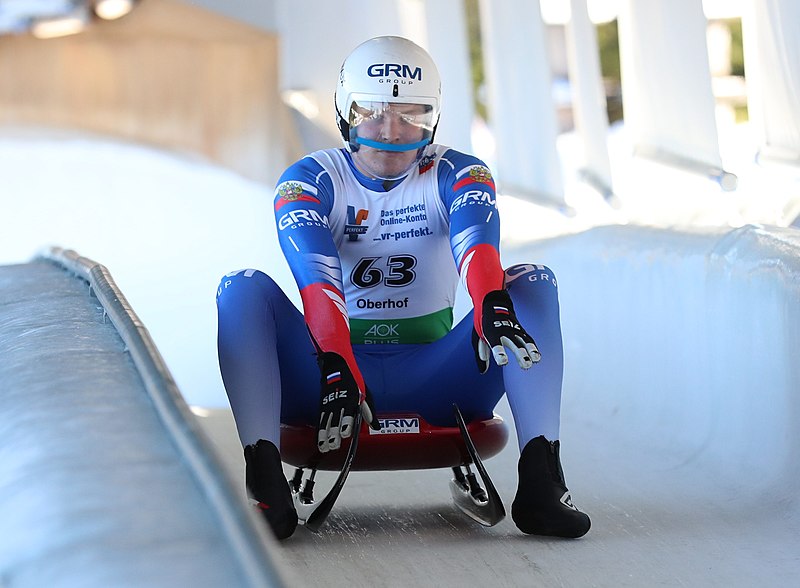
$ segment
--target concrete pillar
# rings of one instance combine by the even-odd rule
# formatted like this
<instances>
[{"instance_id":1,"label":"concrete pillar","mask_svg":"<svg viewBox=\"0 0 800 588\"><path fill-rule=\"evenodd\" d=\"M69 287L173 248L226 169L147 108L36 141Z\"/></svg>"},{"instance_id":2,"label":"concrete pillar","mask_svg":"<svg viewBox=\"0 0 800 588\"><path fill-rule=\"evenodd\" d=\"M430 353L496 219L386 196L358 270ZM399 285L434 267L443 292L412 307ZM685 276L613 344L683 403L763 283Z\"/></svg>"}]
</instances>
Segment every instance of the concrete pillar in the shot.
<instances>
[{"instance_id":1,"label":"concrete pillar","mask_svg":"<svg viewBox=\"0 0 800 588\"><path fill-rule=\"evenodd\" d=\"M694 171L723 176L718 137L706 39L706 21L700 0L623 0L620 5L619 28L622 84L625 124L637 154L647 155Z\"/></svg>"},{"instance_id":2,"label":"concrete pillar","mask_svg":"<svg viewBox=\"0 0 800 588\"><path fill-rule=\"evenodd\" d=\"M608 127L605 93L602 82L596 32L593 24L588 17L587 0L570 0L571 17L566 26L567 52L573 109L576 131L582 142L580 172L584 179L607 197L612 194L612 180L607 141Z\"/></svg>"},{"instance_id":3,"label":"concrete pillar","mask_svg":"<svg viewBox=\"0 0 800 588\"><path fill-rule=\"evenodd\" d=\"M759 143L759 155L772 159L800 165L800 4L795 0L751 0L745 3L746 10L742 20L749 117Z\"/></svg>"},{"instance_id":4,"label":"concrete pillar","mask_svg":"<svg viewBox=\"0 0 800 588\"><path fill-rule=\"evenodd\" d=\"M560 205L564 203L561 167L556 148L557 126L551 91L551 75L545 48L544 28L538 0L510 0L499 2L481 0L480 7L483 47L488 93L489 120L496 142L496 160L495 169L499 191L528 200Z\"/></svg>"}]
</instances>

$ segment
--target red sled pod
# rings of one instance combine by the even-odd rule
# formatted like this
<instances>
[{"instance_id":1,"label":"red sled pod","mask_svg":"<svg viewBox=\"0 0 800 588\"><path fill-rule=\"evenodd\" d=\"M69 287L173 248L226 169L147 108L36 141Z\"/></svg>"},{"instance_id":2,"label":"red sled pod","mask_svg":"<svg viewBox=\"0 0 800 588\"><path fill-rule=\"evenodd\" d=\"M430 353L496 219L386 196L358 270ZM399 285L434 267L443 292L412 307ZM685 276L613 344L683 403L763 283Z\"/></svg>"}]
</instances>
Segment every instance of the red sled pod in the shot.
<instances>
[{"instance_id":1,"label":"red sled pod","mask_svg":"<svg viewBox=\"0 0 800 588\"><path fill-rule=\"evenodd\" d=\"M454 476L450 483L451 494L457 507L480 524L490 526L497 524L505 515L503 504L481 461L497 454L507 445L508 429L501 417L494 414L492 418L465 422L458 407L453 405L457 427L432 426L417 414L379 414L382 431L372 431L357 413L355 429L360 433L346 441L339 450L322 454L317 450L317 430L310 426L281 425L281 459L296 468L290 485L299 520L311 531L317 532L328 516L351 470L369 471L450 468ZM319 470L332 470L340 473L332 488L320 502L314 500L313 493L315 473ZM310 477L305 476L305 469L311 469Z\"/></svg>"},{"instance_id":2,"label":"red sled pod","mask_svg":"<svg viewBox=\"0 0 800 588\"><path fill-rule=\"evenodd\" d=\"M403 470L447 468L452 468L472 462L459 426L446 427L431 425L417 414L379 414L382 430L374 431L363 421L361 425L357 452L350 467L354 471ZM321 454L317 447L317 429L306 425L296 426L281 424L281 458L285 463L301 468L313 468L324 471L340 471L348 454L344 451L337 451ZM480 457L485 460L498 454L507 444L509 433L506 425L501 417L495 415L491 418L473 421L466 424L467 431Z\"/></svg>"}]
</instances>

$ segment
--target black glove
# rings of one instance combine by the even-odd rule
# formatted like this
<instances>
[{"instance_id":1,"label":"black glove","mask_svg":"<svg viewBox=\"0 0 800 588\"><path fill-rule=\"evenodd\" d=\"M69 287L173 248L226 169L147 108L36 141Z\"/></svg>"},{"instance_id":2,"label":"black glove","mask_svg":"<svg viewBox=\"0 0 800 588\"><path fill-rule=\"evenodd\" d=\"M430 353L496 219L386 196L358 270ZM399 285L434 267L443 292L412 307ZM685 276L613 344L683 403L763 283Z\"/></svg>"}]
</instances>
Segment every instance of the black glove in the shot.
<instances>
[{"instance_id":1,"label":"black glove","mask_svg":"<svg viewBox=\"0 0 800 588\"><path fill-rule=\"evenodd\" d=\"M352 435L355 416L360 407L364 419L373 429L380 430L380 425L377 419L371 395L367 388L363 400L353 375L345 360L338 353L326 352L318 354L318 364L320 368L321 378L320 419L318 429L318 449L322 452L339 449L342 438L348 438Z\"/></svg>"},{"instance_id":2,"label":"black glove","mask_svg":"<svg viewBox=\"0 0 800 588\"><path fill-rule=\"evenodd\" d=\"M483 333L483 338L473 329L472 341L479 372L484 373L489 369L489 352L490 348L497 364L502 366L508 363L508 357L505 350L506 346L513 351L520 366L525 370L541 360L541 355L533 339L524 329L517 320L511 299L506 290L497 290L487 293L482 302L482 316L481 325Z\"/></svg>"}]
</instances>

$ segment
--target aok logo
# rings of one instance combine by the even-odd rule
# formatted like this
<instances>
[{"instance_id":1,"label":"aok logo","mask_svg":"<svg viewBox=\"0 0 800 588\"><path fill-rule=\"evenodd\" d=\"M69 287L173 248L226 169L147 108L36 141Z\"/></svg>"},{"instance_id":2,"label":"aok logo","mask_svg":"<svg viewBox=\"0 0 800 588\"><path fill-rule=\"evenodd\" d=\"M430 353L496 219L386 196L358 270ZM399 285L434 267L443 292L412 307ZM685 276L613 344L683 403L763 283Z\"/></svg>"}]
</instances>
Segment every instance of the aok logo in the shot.
<instances>
[{"instance_id":1,"label":"aok logo","mask_svg":"<svg viewBox=\"0 0 800 588\"><path fill-rule=\"evenodd\" d=\"M384 338L394 337L398 337L399 335L397 330L399 325L397 324L390 324L381 323L372 325L366 332L365 335L368 336Z\"/></svg>"},{"instance_id":2,"label":"aok logo","mask_svg":"<svg viewBox=\"0 0 800 588\"><path fill-rule=\"evenodd\" d=\"M367 74L371 77L388 77L407 78L419 81L422 81L422 70L420 66L413 69L409 66L405 64L381 63L371 64L367 69Z\"/></svg>"}]
</instances>

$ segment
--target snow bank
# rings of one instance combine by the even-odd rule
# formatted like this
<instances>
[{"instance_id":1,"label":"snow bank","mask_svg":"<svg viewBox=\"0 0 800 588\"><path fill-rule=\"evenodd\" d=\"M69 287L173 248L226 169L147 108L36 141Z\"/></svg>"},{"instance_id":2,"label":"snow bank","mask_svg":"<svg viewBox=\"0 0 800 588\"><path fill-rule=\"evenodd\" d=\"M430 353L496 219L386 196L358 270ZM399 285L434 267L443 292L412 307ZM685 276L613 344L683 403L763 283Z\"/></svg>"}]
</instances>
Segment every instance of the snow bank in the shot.
<instances>
[{"instance_id":1,"label":"snow bank","mask_svg":"<svg viewBox=\"0 0 800 588\"><path fill-rule=\"evenodd\" d=\"M800 345L800 232L793 229L771 229L750 225L734 230L708 229L701 233L619 226L602 227L520 249L506 250L506 261L530 261L549 265L559 278L566 360L564 416L567 423L598 428L601 434L614 434L653 449L655 455L671 454L678 464L696 460L727 483L756 492L785 485L781 495L788 500L800 477L800 391L800 364L795 353Z\"/></svg>"},{"instance_id":2,"label":"snow bank","mask_svg":"<svg viewBox=\"0 0 800 588\"><path fill-rule=\"evenodd\" d=\"M0 265L27 262L43 248L53 245L73 250L106 266L151 334L189 404L221 407L227 402L217 364L215 292L221 277L229 271L250 266L265 269L286 287L295 284L279 250L272 216L272 189L204 161L154 149L91 136L66 133L55 135L51 131L7 130L0 134L0 200L4 227L0 235Z\"/></svg>"}]
</instances>

